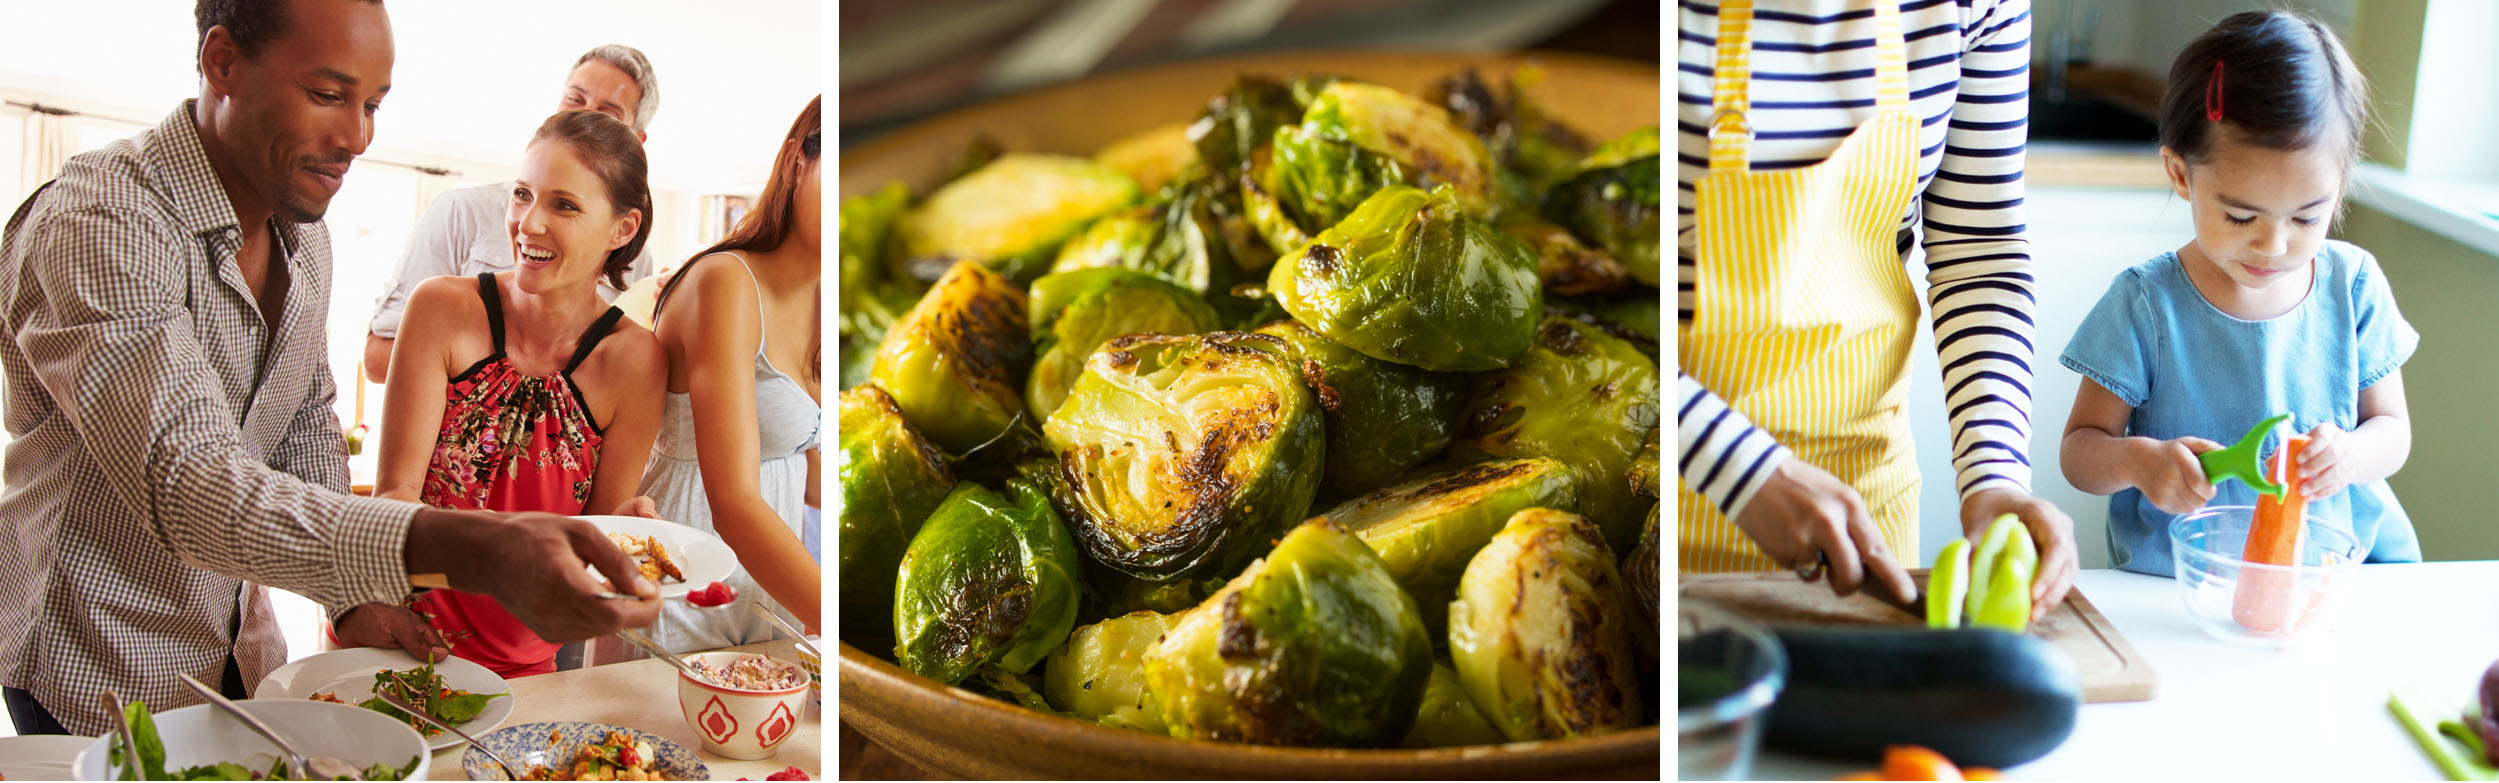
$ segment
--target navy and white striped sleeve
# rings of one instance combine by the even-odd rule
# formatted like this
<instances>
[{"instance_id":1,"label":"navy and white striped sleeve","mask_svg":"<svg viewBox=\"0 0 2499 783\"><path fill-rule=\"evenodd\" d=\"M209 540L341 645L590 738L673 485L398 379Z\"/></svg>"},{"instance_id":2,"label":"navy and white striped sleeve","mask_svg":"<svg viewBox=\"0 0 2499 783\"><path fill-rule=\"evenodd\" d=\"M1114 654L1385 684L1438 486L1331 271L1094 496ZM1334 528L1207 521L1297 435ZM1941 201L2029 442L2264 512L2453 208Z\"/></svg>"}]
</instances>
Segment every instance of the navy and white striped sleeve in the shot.
<instances>
[{"instance_id":1,"label":"navy and white striped sleeve","mask_svg":"<svg viewBox=\"0 0 2499 783\"><path fill-rule=\"evenodd\" d=\"M1922 228L1932 320L1949 417L1957 490L1961 496L1991 485L2028 491L2035 322L2034 265L2026 239L2023 174L2029 75L2031 19L2027 3L2001 3L1966 24L1958 93L1951 112L1940 166L1922 194Z\"/></svg>"},{"instance_id":2,"label":"navy and white striped sleeve","mask_svg":"<svg viewBox=\"0 0 2499 783\"><path fill-rule=\"evenodd\" d=\"M1738 516L1766 478L1790 455L1788 450L1692 377L1679 371L1677 401L1679 474L1685 487L1707 499L1730 520Z\"/></svg>"}]
</instances>

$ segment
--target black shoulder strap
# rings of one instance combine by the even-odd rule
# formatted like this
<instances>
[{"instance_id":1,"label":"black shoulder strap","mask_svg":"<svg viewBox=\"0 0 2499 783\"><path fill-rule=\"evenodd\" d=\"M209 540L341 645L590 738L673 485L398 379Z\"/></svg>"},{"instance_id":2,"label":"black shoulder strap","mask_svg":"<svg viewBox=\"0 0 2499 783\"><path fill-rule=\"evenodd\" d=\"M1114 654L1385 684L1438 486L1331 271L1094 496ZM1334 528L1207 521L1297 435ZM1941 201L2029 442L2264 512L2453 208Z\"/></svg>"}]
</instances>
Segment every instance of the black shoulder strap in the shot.
<instances>
[{"instance_id":1,"label":"black shoulder strap","mask_svg":"<svg viewBox=\"0 0 2499 783\"><path fill-rule=\"evenodd\" d=\"M55 179L47 182L40 186L23 201L18 206L6 223L4 231L5 235L13 235L29 214L33 205L46 190L59 180Z\"/></svg>"},{"instance_id":2,"label":"black shoulder strap","mask_svg":"<svg viewBox=\"0 0 2499 783\"><path fill-rule=\"evenodd\" d=\"M611 332L624 313L620 308L611 306L588 328L580 339L576 352L562 372L568 376L582 364L592 353L600 341Z\"/></svg>"},{"instance_id":3,"label":"black shoulder strap","mask_svg":"<svg viewBox=\"0 0 2499 783\"><path fill-rule=\"evenodd\" d=\"M488 316L492 335L495 355L502 355L506 352L502 306L500 300L499 288L496 284L493 273L479 273L477 277L479 284L479 292Z\"/></svg>"}]
</instances>

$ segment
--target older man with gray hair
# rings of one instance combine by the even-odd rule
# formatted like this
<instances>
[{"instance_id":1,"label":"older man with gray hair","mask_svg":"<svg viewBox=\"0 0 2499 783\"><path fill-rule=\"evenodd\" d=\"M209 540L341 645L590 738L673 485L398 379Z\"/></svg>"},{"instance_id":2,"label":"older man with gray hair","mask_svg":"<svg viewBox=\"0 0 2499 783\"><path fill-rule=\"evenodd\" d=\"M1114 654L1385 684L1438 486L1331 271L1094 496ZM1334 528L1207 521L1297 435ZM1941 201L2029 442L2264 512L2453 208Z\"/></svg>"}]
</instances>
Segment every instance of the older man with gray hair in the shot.
<instances>
[{"instance_id":1,"label":"older man with gray hair","mask_svg":"<svg viewBox=\"0 0 2499 783\"><path fill-rule=\"evenodd\" d=\"M410 235L405 253L377 302L376 312L369 322L364 359L366 378L375 383L385 382L392 351L410 295L427 278L449 275L466 277L512 269L514 259L504 217L515 184L507 181L450 190L433 201ZM556 111L587 110L605 113L629 124L644 141L661 98L654 68L640 50L619 44L606 44L582 54L569 74ZM648 245L623 274L627 285L650 275L654 267ZM598 289L602 299L612 302L623 292L602 277Z\"/></svg>"}]
</instances>

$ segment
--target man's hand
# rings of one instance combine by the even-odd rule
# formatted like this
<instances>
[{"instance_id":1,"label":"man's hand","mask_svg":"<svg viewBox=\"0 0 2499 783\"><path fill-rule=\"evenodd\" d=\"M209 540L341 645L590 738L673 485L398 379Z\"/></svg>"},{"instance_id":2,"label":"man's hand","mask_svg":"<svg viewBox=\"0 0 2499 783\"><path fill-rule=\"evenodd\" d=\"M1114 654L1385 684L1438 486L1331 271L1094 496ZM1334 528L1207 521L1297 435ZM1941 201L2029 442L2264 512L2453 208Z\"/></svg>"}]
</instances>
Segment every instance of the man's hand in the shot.
<instances>
[{"instance_id":1,"label":"man's hand","mask_svg":"<svg viewBox=\"0 0 2499 783\"><path fill-rule=\"evenodd\" d=\"M1964 534L1975 542L1993 520L2009 512L2021 518L2039 552L2038 565L2032 581L2033 622L2041 620L2063 600L2078 574L2078 550L2071 519L2048 501L2011 488L1999 486L1979 489L1963 499L1961 511Z\"/></svg>"},{"instance_id":2,"label":"man's hand","mask_svg":"<svg viewBox=\"0 0 2499 783\"><path fill-rule=\"evenodd\" d=\"M449 655L449 649L441 634L408 608L381 603L365 603L353 608L340 618L333 631L342 647L376 647L404 649L412 655L431 662L446 659Z\"/></svg>"},{"instance_id":3,"label":"man's hand","mask_svg":"<svg viewBox=\"0 0 2499 783\"><path fill-rule=\"evenodd\" d=\"M409 573L443 572L453 588L490 596L544 640L561 643L610 634L621 628L649 626L657 619L660 606L657 586L641 576L632 559L614 546L596 526L582 520L548 514L509 514L427 509L411 520L406 548ZM594 566L613 583L643 600L631 601L598 598L604 586L584 566Z\"/></svg>"},{"instance_id":4,"label":"man's hand","mask_svg":"<svg viewBox=\"0 0 2499 783\"><path fill-rule=\"evenodd\" d=\"M1869 576L1884 583L1891 592L1904 599L1915 597L1915 588L1905 568L1888 549L1858 493L1846 483L1803 460L1791 457L1772 472L1734 523L1783 568L1813 563L1818 555L1828 559L1832 590L1841 597L1854 594Z\"/></svg>"},{"instance_id":5,"label":"man's hand","mask_svg":"<svg viewBox=\"0 0 2499 783\"><path fill-rule=\"evenodd\" d=\"M2223 444L2199 437L2189 436L2167 441L2134 440L2144 446L2141 453L2130 462L2130 483L2142 492L2146 499L2163 512L2174 515L2189 513L2209 502L2216 495L2216 486L2207 477L2198 456L2204 452L2223 448Z\"/></svg>"}]
</instances>

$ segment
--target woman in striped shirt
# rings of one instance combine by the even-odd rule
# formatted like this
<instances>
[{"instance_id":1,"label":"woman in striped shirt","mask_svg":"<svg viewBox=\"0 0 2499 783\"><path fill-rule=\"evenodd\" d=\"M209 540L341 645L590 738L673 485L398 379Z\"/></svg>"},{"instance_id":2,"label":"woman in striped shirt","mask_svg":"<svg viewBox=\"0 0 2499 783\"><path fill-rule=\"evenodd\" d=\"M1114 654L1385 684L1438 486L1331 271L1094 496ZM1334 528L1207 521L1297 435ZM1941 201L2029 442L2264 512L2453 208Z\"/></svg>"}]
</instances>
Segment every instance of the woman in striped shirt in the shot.
<instances>
[{"instance_id":1,"label":"woman in striped shirt","mask_svg":"<svg viewBox=\"0 0 2499 783\"><path fill-rule=\"evenodd\" d=\"M1904 265L1913 242L1923 246L1965 533L2008 513L2021 517L2040 546L2034 617L2061 601L2078 564L2069 517L2029 492L2033 277L2024 232L2022 166L2026 126L2030 18L2027 0L1882 0L1873 8L1843 0L1721 0L1718 5L1681 0L1678 47L1678 381L1680 566L1694 572L1796 568L1810 577L1828 567L1834 589L1846 595L1870 578L1903 596L1913 593L1897 551L1915 555L1917 474L1906 414L1906 365L1921 312Z\"/></svg>"}]
</instances>

